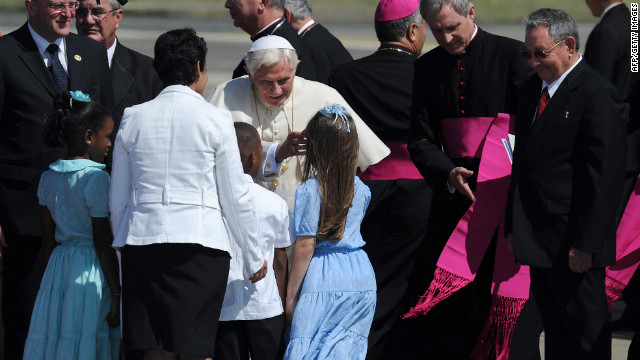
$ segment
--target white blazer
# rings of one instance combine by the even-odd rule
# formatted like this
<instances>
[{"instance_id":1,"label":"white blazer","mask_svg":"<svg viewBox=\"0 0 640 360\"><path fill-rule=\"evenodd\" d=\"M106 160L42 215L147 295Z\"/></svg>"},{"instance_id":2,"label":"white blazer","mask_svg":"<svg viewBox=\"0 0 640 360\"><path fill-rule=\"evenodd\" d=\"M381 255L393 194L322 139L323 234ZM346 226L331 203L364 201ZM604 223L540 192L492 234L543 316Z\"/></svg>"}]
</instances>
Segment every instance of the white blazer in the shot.
<instances>
[{"instance_id":1,"label":"white blazer","mask_svg":"<svg viewBox=\"0 0 640 360\"><path fill-rule=\"evenodd\" d=\"M261 268L264 258L258 242L256 226L247 186L244 176L231 114L206 102L202 96L186 86L174 85L165 88L154 100L125 109L114 145L110 204L112 227L114 235L114 247L163 243L193 243L230 252L229 238L222 220L224 216L234 237L243 251L245 268L249 274L253 274Z\"/></svg>"}]
</instances>

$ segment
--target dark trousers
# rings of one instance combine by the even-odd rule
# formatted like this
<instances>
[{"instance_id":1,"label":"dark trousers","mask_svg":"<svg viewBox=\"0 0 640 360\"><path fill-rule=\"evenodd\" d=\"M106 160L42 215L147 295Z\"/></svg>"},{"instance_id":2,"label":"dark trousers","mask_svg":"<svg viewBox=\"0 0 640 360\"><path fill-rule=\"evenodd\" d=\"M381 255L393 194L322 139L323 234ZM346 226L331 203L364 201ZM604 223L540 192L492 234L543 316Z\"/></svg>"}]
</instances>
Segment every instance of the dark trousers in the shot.
<instances>
[{"instance_id":1,"label":"dark trousers","mask_svg":"<svg viewBox=\"0 0 640 360\"><path fill-rule=\"evenodd\" d=\"M491 286L496 244L495 236L483 257L475 280L435 306L427 315L412 319L400 320L392 335L394 353L385 359L446 360L468 360L480 334L488 316L491 304ZM424 247L421 251L414 268L413 277L423 279L418 290L410 287L408 291L411 306L415 306L419 297L425 292L432 280L437 261L447 241L458 222L468 208L471 202L456 193L452 199L435 202L431 212Z\"/></svg>"},{"instance_id":2,"label":"dark trousers","mask_svg":"<svg viewBox=\"0 0 640 360\"><path fill-rule=\"evenodd\" d=\"M428 221L432 195L431 189L424 180L397 179L397 180L363 181L371 189L371 200L361 226L361 233L366 243L363 249L368 255L375 273L377 286L377 303L369 336L367 356L368 360L392 358L395 351L389 342L391 332L405 310L402 305L416 259L423 242Z\"/></svg>"},{"instance_id":3,"label":"dark trousers","mask_svg":"<svg viewBox=\"0 0 640 360\"><path fill-rule=\"evenodd\" d=\"M531 292L529 298L525 304L518 318L515 326L509 353L509 360L541 360L540 345L540 337L543 330L543 325L535 298Z\"/></svg>"},{"instance_id":4,"label":"dark trousers","mask_svg":"<svg viewBox=\"0 0 640 360\"><path fill-rule=\"evenodd\" d=\"M218 325L214 359L219 360L278 360L283 358L285 349L284 345L284 315L281 314L275 317L259 320L220 321Z\"/></svg>"},{"instance_id":5,"label":"dark trousers","mask_svg":"<svg viewBox=\"0 0 640 360\"><path fill-rule=\"evenodd\" d=\"M3 266L2 279L3 283L2 302L2 311L4 330L4 360L22 360L25 342L27 337L33 308L45 267L41 255L41 238L32 236L19 236L5 233L7 245L3 252Z\"/></svg>"},{"instance_id":6,"label":"dark trousers","mask_svg":"<svg viewBox=\"0 0 640 360\"><path fill-rule=\"evenodd\" d=\"M127 245L122 248L121 255L122 281L122 314L123 346L128 360L137 358L135 352L157 349L160 344L166 351L179 354L211 356L214 354L216 331L224 297L229 270L230 257L227 252L194 244L163 243L140 246Z\"/></svg>"},{"instance_id":7,"label":"dark trousers","mask_svg":"<svg viewBox=\"0 0 640 360\"><path fill-rule=\"evenodd\" d=\"M556 268L551 269L531 267L531 287L540 312L545 331L545 360L599 360L611 358L611 330L605 290L605 272L604 268L593 269L581 274L572 272L567 266L560 269Z\"/></svg>"}]
</instances>

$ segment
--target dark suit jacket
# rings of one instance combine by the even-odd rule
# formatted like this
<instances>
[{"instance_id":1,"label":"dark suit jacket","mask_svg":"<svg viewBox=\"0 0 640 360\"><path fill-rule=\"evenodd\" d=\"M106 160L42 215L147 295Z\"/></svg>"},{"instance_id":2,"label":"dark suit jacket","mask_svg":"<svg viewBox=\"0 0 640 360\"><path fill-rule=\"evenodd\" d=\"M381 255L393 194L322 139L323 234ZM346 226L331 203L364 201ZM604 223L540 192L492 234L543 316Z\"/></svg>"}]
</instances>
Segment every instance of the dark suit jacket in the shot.
<instances>
[{"instance_id":1,"label":"dark suit jacket","mask_svg":"<svg viewBox=\"0 0 640 360\"><path fill-rule=\"evenodd\" d=\"M635 73L631 72L631 49L630 12L625 4L620 4L615 6L609 10L591 32L588 38L585 49L584 56L590 66L599 73L614 84L624 100L630 95L634 84L640 79L640 73Z\"/></svg>"},{"instance_id":2,"label":"dark suit jacket","mask_svg":"<svg viewBox=\"0 0 640 360\"><path fill-rule=\"evenodd\" d=\"M383 44L377 51L372 54L354 61L336 66L331 74L329 84L337 90L354 110L380 139L384 141L407 141L409 136L412 95L412 87L416 57L409 53L407 48L394 44Z\"/></svg>"},{"instance_id":3,"label":"dark suit jacket","mask_svg":"<svg viewBox=\"0 0 640 360\"><path fill-rule=\"evenodd\" d=\"M297 33L286 20L283 19L282 22L278 22L274 24L260 33L252 37L251 40L255 41L260 38L269 35L277 35L289 41L295 50L300 61L296 71L296 75L305 79L315 81L317 78L315 67L306 43L304 43ZM244 68L245 64L243 59L238 66L234 69L232 77L235 78L243 76L247 74Z\"/></svg>"},{"instance_id":4,"label":"dark suit jacket","mask_svg":"<svg viewBox=\"0 0 640 360\"><path fill-rule=\"evenodd\" d=\"M111 70L115 100L114 125L113 139L115 137L124 109L150 100L156 97L163 88L162 84L153 66L153 59L130 49L118 42L112 59Z\"/></svg>"},{"instance_id":5,"label":"dark suit jacket","mask_svg":"<svg viewBox=\"0 0 640 360\"><path fill-rule=\"evenodd\" d=\"M516 119L515 147L510 194L511 207L507 211L507 232L512 229L514 252L517 260L522 264L544 268L568 266L568 251L571 246L594 253L593 267L603 267L613 264L615 260L616 211L620 198L624 181L626 152L624 138L626 134L626 115L622 101L616 89L607 81L587 65L585 61L581 61L563 81L540 117L531 125L542 88L542 82L537 75L532 76L522 88Z\"/></svg>"},{"instance_id":6,"label":"dark suit jacket","mask_svg":"<svg viewBox=\"0 0 640 360\"><path fill-rule=\"evenodd\" d=\"M353 61L352 56L337 38L330 33L325 27L318 23L316 23L309 28L300 35L303 41L307 44L316 69L317 81L328 84L331 72L337 65Z\"/></svg>"},{"instance_id":7,"label":"dark suit jacket","mask_svg":"<svg viewBox=\"0 0 640 360\"><path fill-rule=\"evenodd\" d=\"M44 118L53 111L53 97L58 93L51 74L46 67L26 24L21 28L0 38L0 224L4 230L12 234L38 236L40 232L39 209L36 193L41 173L48 168L50 163L65 155L65 149L50 149L44 145L42 137L42 126ZM89 94L92 100L101 102L113 111L113 93L106 52L103 44L74 34L66 36L67 58L70 90L80 90Z\"/></svg>"}]
</instances>

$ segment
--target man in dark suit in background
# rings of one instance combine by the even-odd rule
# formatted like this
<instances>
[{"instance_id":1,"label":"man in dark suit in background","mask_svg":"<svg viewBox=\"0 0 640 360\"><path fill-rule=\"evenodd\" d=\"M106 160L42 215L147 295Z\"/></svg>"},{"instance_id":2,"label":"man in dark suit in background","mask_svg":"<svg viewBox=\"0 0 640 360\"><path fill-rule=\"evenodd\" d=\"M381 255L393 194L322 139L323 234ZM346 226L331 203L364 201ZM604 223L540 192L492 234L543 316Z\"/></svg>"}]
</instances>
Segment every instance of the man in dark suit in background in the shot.
<instances>
[{"instance_id":1,"label":"man in dark suit in background","mask_svg":"<svg viewBox=\"0 0 640 360\"><path fill-rule=\"evenodd\" d=\"M613 84L618 90L623 100L628 101L634 87L640 79L640 73L631 71L631 14L626 5L620 1L614 0L586 0L587 5L594 16L600 17L600 21L591 32L587 41L584 53L584 58L590 66ZM640 142L639 119L630 119L628 129L627 144L628 148L627 157L627 176L621 205L619 211L621 215L640 170Z\"/></svg>"},{"instance_id":2,"label":"man in dark suit in background","mask_svg":"<svg viewBox=\"0 0 640 360\"><path fill-rule=\"evenodd\" d=\"M40 250L40 211L37 198L37 190L41 173L55 160L64 156L64 149L51 149L46 147L42 139L42 124L46 114L53 112L53 97L63 90L80 90L90 95L91 99L113 108L112 88L105 48L96 42L69 33L77 5L75 1L55 2L48 0L26 0L25 5L30 18L22 27L0 38L0 230L7 241L3 256L3 319L5 330L4 352L5 360L21 359L33 307L44 268L38 258Z\"/></svg>"},{"instance_id":3,"label":"man in dark suit in background","mask_svg":"<svg viewBox=\"0 0 640 360\"><path fill-rule=\"evenodd\" d=\"M391 155L376 164L370 166L360 177L371 190L371 200L362 224L361 231L366 244L363 249L369 257L376 275L377 291L377 302L373 321L368 339L367 359L389 359L402 357L399 353L405 346L406 337L399 339L393 336L394 329L403 325L406 321L399 321L402 314L408 310L406 296L416 258L424 259L419 250L423 243L428 221L432 191L411 161L407 148L410 126L414 64L421 52L426 36L427 26L419 11L420 0L381 0L375 14L375 29L380 45L375 53L357 60L337 66L331 74L329 85L335 88L362 119L391 150ZM423 290L424 280L420 279L418 286Z\"/></svg>"},{"instance_id":4,"label":"man in dark suit in background","mask_svg":"<svg viewBox=\"0 0 640 360\"><path fill-rule=\"evenodd\" d=\"M294 48L300 61L296 71L296 75L305 79L315 81L317 77L314 63L307 45L302 40L297 33L286 20L284 16L284 0L226 0L225 6L229 11L234 22L234 26L239 27L244 31L251 36L251 42L268 35L276 35L285 38ZM244 60L243 59L233 72L233 79L247 74L245 68Z\"/></svg>"},{"instance_id":5,"label":"man in dark suit in background","mask_svg":"<svg viewBox=\"0 0 640 360\"><path fill-rule=\"evenodd\" d=\"M76 26L79 34L90 38L96 41L103 43L107 50L113 85L113 90L115 101L115 110L113 115L114 125L113 140L115 138L123 112L125 108L145 102L154 98L163 89L162 84L153 66L153 59L128 48L123 45L117 40L116 31L122 20L124 13L123 7L129 0L103 0L98 4L96 0L80 0L80 6L76 12Z\"/></svg>"},{"instance_id":6,"label":"man in dark suit in background","mask_svg":"<svg viewBox=\"0 0 640 360\"><path fill-rule=\"evenodd\" d=\"M600 18L599 22L590 33L585 47L584 58L590 66L604 77L612 82L625 100L631 93L633 86L640 78L640 74L631 70L631 14L626 5L620 1L614 0L585 0L593 15Z\"/></svg>"},{"instance_id":7,"label":"man in dark suit in background","mask_svg":"<svg viewBox=\"0 0 640 360\"><path fill-rule=\"evenodd\" d=\"M609 359L611 355L611 333L605 291L604 268L615 261L616 212L620 199L624 180L626 149L621 139L626 136L626 113L617 90L586 64L578 53L579 43L577 26L563 10L540 9L526 16L525 56L537 73L526 82L522 89L516 118L515 147L506 231L512 234L513 248L517 261L530 267L532 293L536 300L544 326L546 359Z\"/></svg>"},{"instance_id":8,"label":"man in dark suit in background","mask_svg":"<svg viewBox=\"0 0 640 360\"><path fill-rule=\"evenodd\" d=\"M311 7L306 0L285 0L285 18L302 39L307 44L316 69L317 81L328 84L330 72L337 65L352 61L352 57L342 43L323 26L315 21L312 16L312 11Z\"/></svg>"}]
</instances>

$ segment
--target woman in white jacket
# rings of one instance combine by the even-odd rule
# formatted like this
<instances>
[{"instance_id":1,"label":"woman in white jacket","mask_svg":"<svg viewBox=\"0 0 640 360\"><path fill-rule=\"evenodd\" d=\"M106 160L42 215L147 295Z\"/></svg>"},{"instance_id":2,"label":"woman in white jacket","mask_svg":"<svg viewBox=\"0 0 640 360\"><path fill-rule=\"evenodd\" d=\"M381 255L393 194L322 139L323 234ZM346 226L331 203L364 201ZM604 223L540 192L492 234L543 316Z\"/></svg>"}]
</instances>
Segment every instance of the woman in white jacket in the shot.
<instances>
[{"instance_id":1,"label":"woman in white jacket","mask_svg":"<svg viewBox=\"0 0 640 360\"><path fill-rule=\"evenodd\" d=\"M230 113L206 102L202 95L208 78L205 61L207 49L204 40L191 29L180 29L161 34L156 43L154 65L165 88L155 99L125 110L114 146L110 203L115 247L121 248L123 324L123 345L128 359L144 358L151 359L167 355L198 359L213 357L217 324L224 295L229 267L229 241L223 221L223 216L243 252L245 270L255 283L266 275L266 263L257 242L255 224L243 172Z\"/></svg>"}]
</instances>

